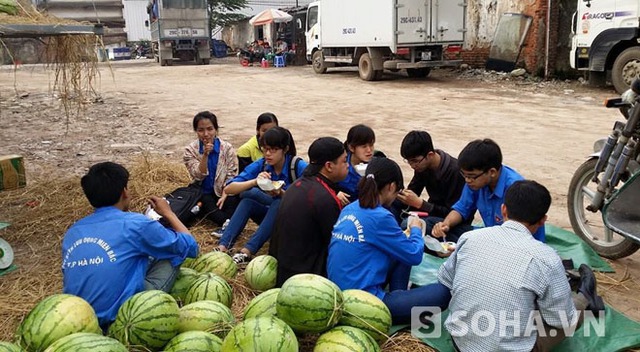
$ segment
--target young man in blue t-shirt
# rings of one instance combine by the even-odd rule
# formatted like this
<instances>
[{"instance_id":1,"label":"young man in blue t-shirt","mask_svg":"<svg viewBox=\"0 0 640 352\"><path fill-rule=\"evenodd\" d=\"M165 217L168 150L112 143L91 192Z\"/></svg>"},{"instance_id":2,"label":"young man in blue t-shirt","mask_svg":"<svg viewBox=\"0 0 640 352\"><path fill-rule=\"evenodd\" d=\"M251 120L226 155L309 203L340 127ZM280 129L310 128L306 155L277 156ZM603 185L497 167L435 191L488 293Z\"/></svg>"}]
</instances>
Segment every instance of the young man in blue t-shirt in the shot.
<instances>
[{"instance_id":1,"label":"young man in blue t-shirt","mask_svg":"<svg viewBox=\"0 0 640 352\"><path fill-rule=\"evenodd\" d=\"M460 153L458 161L461 172L466 184L463 189L460 199L453 205L452 209L444 219L430 219L427 223L427 230L433 237L444 238L448 241L457 241L462 234L473 229L472 226L463 224L465 220L471 220L478 209L485 227L501 225L504 221L501 211L501 207L504 202L504 196L510 185L519 180L523 180L522 176L513 169L502 164L502 154L498 145L492 139L484 139L471 141ZM540 226L532 236L536 239L545 243L545 233L544 226Z\"/></svg>"},{"instance_id":2,"label":"young man in blue t-shirt","mask_svg":"<svg viewBox=\"0 0 640 352\"><path fill-rule=\"evenodd\" d=\"M187 229L173 212L166 201L158 197L151 197L149 203L157 213L165 218L172 228L166 228L157 221L152 220L141 214L128 212L130 196L127 186L129 173L123 166L109 162L93 165L81 180L83 190L90 203L96 209L94 213L78 221L69 228L62 241L62 252L63 292L81 297L91 304L97 314L101 327L105 330L114 319L119 308L129 298L140 291L156 289L167 292L171 290L181 263L188 257L195 258L198 253L198 245Z\"/></svg>"}]
</instances>

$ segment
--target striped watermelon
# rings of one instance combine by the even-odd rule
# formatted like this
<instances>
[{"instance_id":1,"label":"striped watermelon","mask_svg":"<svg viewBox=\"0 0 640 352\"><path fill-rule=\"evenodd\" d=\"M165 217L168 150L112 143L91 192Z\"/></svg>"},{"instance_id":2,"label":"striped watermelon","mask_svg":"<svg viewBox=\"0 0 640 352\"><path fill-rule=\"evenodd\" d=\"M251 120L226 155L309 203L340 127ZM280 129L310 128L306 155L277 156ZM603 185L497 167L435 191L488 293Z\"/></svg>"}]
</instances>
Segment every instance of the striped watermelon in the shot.
<instances>
[{"instance_id":1,"label":"striped watermelon","mask_svg":"<svg viewBox=\"0 0 640 352\"><path fill-rule=\"evenodd\" d=\"M178 328L179 332L194 331L194 330L210 332L222 338L224 338L235 322L233 314L229 308L220 302L205 300L191 303L185 306L180 309L180 318Z\"/></svg>"},{"instance_id":2,"label":"striped watermelon","mask_svg":"<svg viewBox=\"0 0 640 352\"><path fill-rule=\"evenodd\" d=\"M355 327L360 329L366 332L374 338L378 343L382 343L388 339L387 334L392 323L391 313L385 304L376 296L366 291L353 289L343 291L344 300L342 317L338 324Z\"/></svg>"},{"instance_id":3,"label":"striped watermelon","mask_svg":"<svg viewBox=\"0 0 640 352\"><path fill-rule=\"evenodd\" d=\"M348 326L338 326L321 335L318 339L312 352L380 352L380 348L376 341L368 334L360 329Z\"/></svg>"},{"instance_id":4,"label":"striped watermelon","mask_svg":"<svg viewBox=\"0 0 640 352\"><path fill-rule=\"evenodd\" d=\"M68 294L55 294L44 299L37 304L28 314L17 329L18 345L25 349L30 350L41 351L45 349L55 341L65 336L78 332L88 332L101 334L102 332L99 326L98 319L92 307L86 301L79 297Z\"/></svg>"},{"instance_id":5,"label":"striped watermelon","mask_svg":"<svg viewBox=\"0 0 640 352\"><path fill-rule=\"evenodd\" d=\"M0 341L0 352L24 352L24 350L20 347L19 346L12 343Z\"/></svg>"},{"instance_id":6,"label":"striped watermelon","mask_svg":"<svg viewBox=\"0 0 640 352\"><path fill-rule=\"evenodd\" d=\"M243 319L247 320L246 319L264 316L276 316L276 300L278 295L280 291L280 288L275 288L264 292L252 299L246 307L245 310Z\"/></svg>"},{"instance_id":7,"label":"striped watermelon","mask_svg":"<svg viewBox=\"0 0 640 352\"><path fill-rule=\"evenodd\" d=\"M304 333L319 333L330 329L338 322L342 314L343 295L338 286L324 277L313 274L299 274L291 277L284 283L277 297L276 306L277 316L284 321L297 332Z\"/></svg>"},{"instance_id":8,"label":"striped watermelon","mask_svg":"<svg viewBox=\"0 0 640 352\"><path fill-rule=\"evenodd\" d=\"M138 293L127 300L120 308L117 313L115 322L109 327L109 336L113 337L127 346L140 345L152 350L159 350L172 338L178 333L179 312L179 308L175 300L171 295L159 290L150 290Z\"/></svg>"},{"instance_id":9,"label":"striped watermelon","mask_svg":"<svg viewBox=\"0 0 640 352\"><path fill-rule=\"evenodd\" d=\"M58 340L49 346L44 352L128 352L127 348L118 341L112 338L92 333L73 333L75 334L68 335Z\"/></svg>"},{"instance_id":10,"label":"striped watermelon","mask_svg":"<svg viewBox=\"0 0 640 352\"><path fill-rule=\"evenodd\" d=\"M164 352L219 352L221 349L222 341L218 336L202 331L188 331L180 334L171 339L167 345L163 349Z\"/></svg>"},{"instance_id":11,"label":"striped watermelon","mask_svg":"<svg viewBox=\"0 0 640 352\"><path fill-rule=\"evenodd\" d=\"M236 274L238 269L237 265L229 255L225 253L217 251L213 251L198 257L192 265L192 269L193 269L201 273L211 272L226 279L232 279Z\"/></svg>"},{"instance_id":12,"label":"striped watermelon","mask_svg":"<svg viewBox=\"0 0 640 352\"><path fill-rule=\"evenodd\" d=\"M275 287L276 283L277 269L277 259L268 255L260 255L251 260L245 270L244 275L247 282L252 289L260 291L264 291Z\"/></svg>"},{"instance_id":13,"label":"striped watermelon","mask_svg":"<svg viewBox=\"0 0 640 352\"><path fill-rule=\"evenodd\" d=\"M240 351L265 352L298 352L298 342L294 332L288 325L281 320L275 317L259 317L245 320L234 327L224 339L221 350L223 352L236 352Z\"/></svg>"},{"instance_id":14,"label":"striped watermelon","mask_svg":"<svg viewBox=\"0 0 640 352\"><path fill-rule=\"evenodd\" d=\"M184 301L184 295L195 279L199 275L197 271L188 268L180 267L178 275L170 292L171 295L180 303Z\"/></svg>"},{"instance_id":15,"label":"striped watermelon","mask_svg":"<svg viewBox=\"0 0 640 352\"><path fill-rule=\"evenodd\" d=\"M212 273L205 273L196 278L186 293L184 303L189 304L197 301L208 300L216 301L222 303L228 307L231 307L232 301L232 287L222 278Z\"/></svg>"},{"instance_id":16,"label":"striped watermelon","mask_svg":"<svg viewBox=\"0 0 640 352\"><path fill-rule=\"evenodd\" d=\"M196 259L195 258L191 258L187 257L181 265L181 268L188 268L192 269Z\"/></svg>"}]
</instances>

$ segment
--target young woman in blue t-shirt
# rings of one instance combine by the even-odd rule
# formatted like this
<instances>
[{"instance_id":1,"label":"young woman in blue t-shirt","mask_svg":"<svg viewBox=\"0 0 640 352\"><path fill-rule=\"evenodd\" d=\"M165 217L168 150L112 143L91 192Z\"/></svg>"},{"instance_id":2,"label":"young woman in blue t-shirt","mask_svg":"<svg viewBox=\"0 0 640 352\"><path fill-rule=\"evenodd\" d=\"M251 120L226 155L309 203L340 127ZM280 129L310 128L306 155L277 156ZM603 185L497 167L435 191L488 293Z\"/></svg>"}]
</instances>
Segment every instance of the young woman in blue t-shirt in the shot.
<instances>
[{"instance_id":1,"label":"young woman in blue t-shirt","mask_svg":"<svg viewBox=\"0 0 640 352\"><path fill-rule=\"evenodd\" d=\"M339 191L337 195L341 202L345 205L358 199L358 183L362 176L356 169L359 165L364 168L374 155L375 133L370 127L362 124L358 124L350 128L348 132L346 141L343 143L347 152L347 159L349 167L349 172L346 179L337 184Z\"/></svg>"},{"instance_id":2,"label":"young woman in blue t-shirt","mask_svg":"<svg viewBox=\"0 0 640 352\"><path fill-rule=\"evenodd\" d=\"M390 310L394 324L410 323L411 317L411 308L415 306L431 306L446 308L451 297L447 287L439 283L408 290L408 285L411 266L420 264L422 260L424 244L422 237L421 220L413 219L409 224L410 232L407 236L402 230L391 213L384 206L390 205L403 187L403 177L398 164L388 158L373 158L367 167L365 175L358 184L359 199L343 208L333 230L329 250L327 268L328 278L342 289L360 289L372 293L382 300Z\"/></svg>"},{"instance_id":3,"label":"young woman in blue t-shirt","mask_svg":"<svg viewBox=\"0 0 640 352\"><path fill-rule=\"evenodd\" d=\"M249 219L259 224L258 229L241 250L232 257L238 263L248 262L251 258L270 238L281 197L294 179L300 177L307 165L306 161L296 157L296 149L292 135L287 129L280 127L274 127L265 132L259 141L264 157L250 164L237 176L228 183L224 190L229 194L237 194L242 198L222 235L217 250L227 252L233 245ZM270 191L262 191L258 186L259 179L265 179L284 182L281 187Z\"/></svg>"}]
</instances>

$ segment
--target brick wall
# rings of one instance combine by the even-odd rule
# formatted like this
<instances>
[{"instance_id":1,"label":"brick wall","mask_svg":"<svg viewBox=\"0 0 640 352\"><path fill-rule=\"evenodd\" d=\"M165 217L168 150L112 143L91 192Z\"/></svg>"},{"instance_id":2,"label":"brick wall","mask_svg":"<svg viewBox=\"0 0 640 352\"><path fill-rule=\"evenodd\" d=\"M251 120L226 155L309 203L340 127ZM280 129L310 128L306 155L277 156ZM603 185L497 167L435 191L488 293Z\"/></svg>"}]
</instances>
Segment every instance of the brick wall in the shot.
<instances>
[{"instance_id":1,"label":"brick wall","mask_svg":"<svg viewBox=\"0 0 640 352\"><path fill-rule=\"evenodd\" d=\"M520 2L521 8L500 8L501 4L500 0L489 2L482 0L470 0L469 5L475 12L468 11L468 26L478 26L472 20L486 20L488 18L476 15L478 11L488 11L497 6L500 10L494 13L493 18L499 18L504 12L511 12L522 13L533 18L521 52L519 58L517 66L526 68L529 73L544 75L546 49L545 51L547 23L547 0L532 0ZM550 14L549 63L549 72L554 73L558 61L565 62L564 53L561 49L562 57L558 57L559 47L564 48L566 41L564 36L569 36L568 30L571 30L564 23L560 23L561 18L566 22L566 9L562 16L558 0L553 0L551 6ZM473 67L483 67L488 59L492 38L484 38L480 39L476 37L471 38L467 37L462 54L463 61ZM576 0L562 0L564 4L563 8L570 2Z\"/></svg>"}]
</instances>

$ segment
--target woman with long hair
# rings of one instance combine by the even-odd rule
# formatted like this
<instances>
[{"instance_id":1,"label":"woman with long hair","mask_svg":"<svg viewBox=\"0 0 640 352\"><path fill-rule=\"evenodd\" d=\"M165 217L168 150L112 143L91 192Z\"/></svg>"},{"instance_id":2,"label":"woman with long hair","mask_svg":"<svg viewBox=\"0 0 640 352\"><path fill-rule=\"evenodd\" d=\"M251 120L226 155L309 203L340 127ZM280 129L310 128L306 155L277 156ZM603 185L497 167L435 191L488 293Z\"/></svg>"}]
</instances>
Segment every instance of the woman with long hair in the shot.
<instances>
[{"instance_id":1,"label":"woman with long hair","mask_svg":"<svg viewBox=\"0 0 640 352\"><path fill-rule=\"evenodd\" d=\"M359 199L343 209L334 227L329 248L327 268L328 278L342 289L362 289L379 297L390 310L394 324L403 324L411 322L411 308L415 306L432 306L446 308L451 297L447 287L439 283L408 290L409 277L411 266L421 264L424 246L421 220L412 218L409 224L410 234L404 233L390 211L384 207L391 204L403 187L403 177L398 164L387 158L373 158L367 167L365 175L358 184Z\"/></svg>"},{"instance_id":2,"label":"woman with long hair","mask_svg":"<svg viewBox=\"0 0 640 352\"><path fill-rule=\"evenodd\" d=\"M240 202L223 233L216 250L227 252L233 245L249 219L259 224L258 229L241 250L232 257L238 264L248 262L251 258L269 239L271 235L278 207L282 196L294 180L302 175L307 162L297 157L295 143L289 130L281 127L274 127L265 132L259 141L264 157L247 166L243 172L229 182L224 191L229 194L240 195ZM281 181L282 185L272 190L264 191L258 187L260 180Z\"/></svg>"},{"instance_id":3,"label":"woman with long hair","mask_svg":"<svg viewBox=\"0 0 640 352\"><path fill-rule=\"evenodd\" d=\"M220 226L232 215L238 203L237 197L229 197L224 191L224 186L237 175L237 162L234 149L230 143L223 140L219 137L219 127L216 115L208 111L204 111L195 115L193 119L193 126L197 139L191 142L185 149L183 156L183 161L192 179L201 184L203 195L201 200L202 206L199 214L203 215Z\"/></svg>"}]
</instances>

